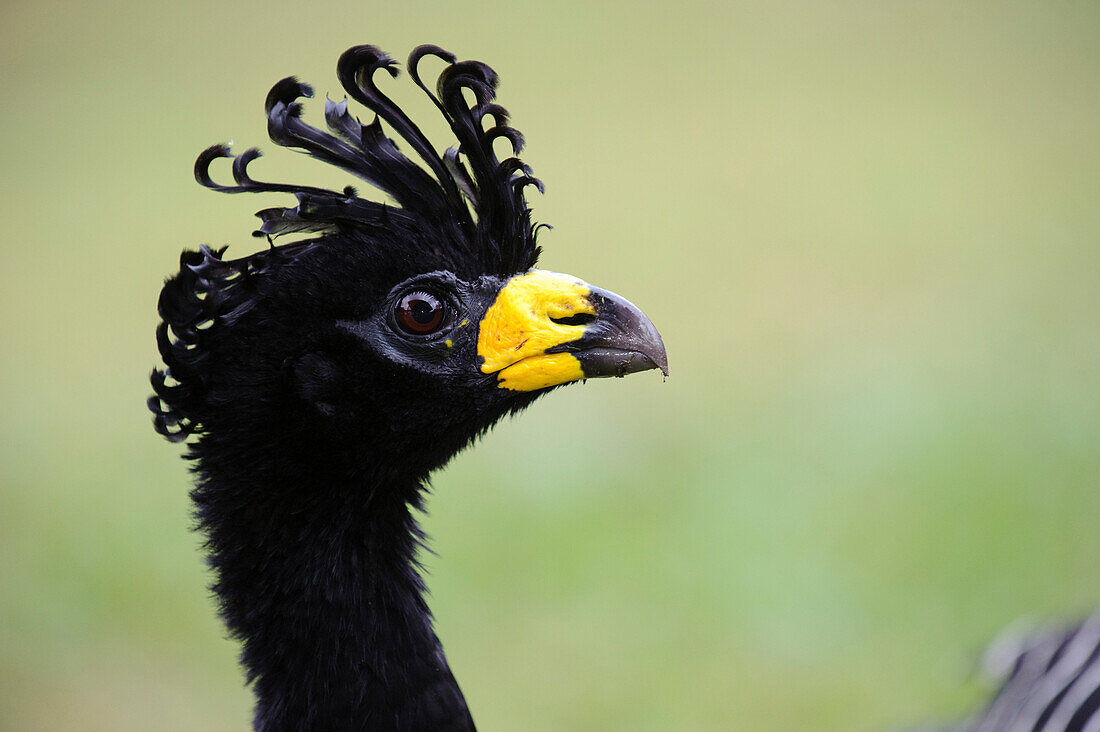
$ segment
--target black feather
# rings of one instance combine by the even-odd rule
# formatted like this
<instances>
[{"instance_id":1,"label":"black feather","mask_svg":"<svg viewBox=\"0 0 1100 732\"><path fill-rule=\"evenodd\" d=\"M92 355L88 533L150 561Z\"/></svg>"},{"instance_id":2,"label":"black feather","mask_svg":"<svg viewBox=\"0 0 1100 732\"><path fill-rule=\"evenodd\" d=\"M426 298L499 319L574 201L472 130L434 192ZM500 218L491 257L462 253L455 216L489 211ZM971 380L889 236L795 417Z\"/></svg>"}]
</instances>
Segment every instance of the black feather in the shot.
<instances>
[{"instance_id":1,"label":"black feather","mask_svg":"<svg viewBox=\"0 0 1100 732\"><path fill-rule=\"evenodd\" d=\"M259 180L249 168L262 154L255 147L235 156L226 144L213 145L198 155L193 172L198 183L217 192L291 194L295 205L261 209L256 235L269 238L270 247L240 259L226 259L224 247L186 251L160 293L157 343L164 365L150 376L154 394L148 401L156 431L173 441L187 441L196 476L194 499L199 528L206 534L221 612L231 633L242 641L242 662L257 696L256 729L472 729L474 725L432 629L415 554L424 538L410 511L418 509L427 474L506 414L522 408L538 394L508 394L480 371L473 342L468 339L401 369L370 351L373 321L392 288L414 276L494 293L508 277L534 266L539 252L523 190L538 183L528 166L514 156L498 160L492 144L504 138L518 155L524 140L495 101L497 75L485 64L461 60L436 46L420 46L409 57L410 78L427 94L454 134L455 144L440 155L414 122L378 86L379 70L397 78L397 63L374 46L357 46L341 55L336 73L348 96L366 107L371 121L362 125L345 100L324 100L325 132L303 121L303 102L314 90L293 78L281 79L267 94L265 108L271 140L347 172L389 197L394 204L361 198L351 185L340 190ZM429 54L446 62L433 93L420 79L417 64ZM229 158L232 183L218 183L211 167ZM312 236L285 244L273 240L287 234Z\"/></svg>"}]
</instances>

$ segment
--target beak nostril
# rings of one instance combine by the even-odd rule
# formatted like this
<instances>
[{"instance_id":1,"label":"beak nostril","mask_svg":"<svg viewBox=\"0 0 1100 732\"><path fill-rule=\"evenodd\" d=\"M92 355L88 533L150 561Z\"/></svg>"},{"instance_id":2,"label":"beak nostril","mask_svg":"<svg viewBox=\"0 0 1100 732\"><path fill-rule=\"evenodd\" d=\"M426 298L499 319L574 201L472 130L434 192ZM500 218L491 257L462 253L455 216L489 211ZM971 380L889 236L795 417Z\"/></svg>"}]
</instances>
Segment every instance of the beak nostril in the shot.
<instances>
[{"instance_id":1,"label":"beak nostril","mask_svg":"<svg viewBox=\"0 0 1100 732\"><path fill-rule=\"evenodd\" d=\"M580 325L586 325L592 322L596 319L596 315L589 313L579 313L571 316L560 318L550 317L550 320L557 324L573 326Z\"/></svg>"}]
</instances>

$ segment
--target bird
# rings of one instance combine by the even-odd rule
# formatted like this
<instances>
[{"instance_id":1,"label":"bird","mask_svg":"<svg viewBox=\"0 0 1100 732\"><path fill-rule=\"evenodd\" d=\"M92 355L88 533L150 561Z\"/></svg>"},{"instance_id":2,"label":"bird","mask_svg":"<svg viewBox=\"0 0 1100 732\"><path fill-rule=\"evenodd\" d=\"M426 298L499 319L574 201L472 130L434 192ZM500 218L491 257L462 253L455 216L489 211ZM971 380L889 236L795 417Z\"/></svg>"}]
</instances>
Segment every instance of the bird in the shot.
<instances>
[{"instance_id":1,"label":"bird","mask_svg":"<svg viewBox=\"0 0 1100 732\"><path fill-rule=\"evenodd\" d=\"M535 224L525 195L544 186L518 156L525 141L496 100L498 77L492 68L429 44L416 47L406 62L407 75L442 116L456 142L441 154L410 116L380 88L378 78L399 77L399 63L376 46L360 44L340 55L336 74L347 96L324 104L325 131L302 119L312 87L290 76L273 85L264 106L270 140L334 167L376 189L383 201L361 196L353 185L340 190L261 181L249 169L261 153L255 147L236 155L226 143L202 151L193 168L198 183L219 193L289 193L295 205L262 209L256 234L268 246L242 258L227 258L226 247L185 250L159 294L156 339L163 365L152 370L149 404L156 432L185 446L194 476L192 498L221 619L241 647L240 662L255 699L254 729L473 730L474 721L435 632L418 559L427 539L417 521L430 475L500 420L561 385L657 369L668 375L665 345L651 320L627 299L573 276L537 269L543 224ZM417 68L427 56L444 63L433 91L423 82ZM364 125L350 108L348 96L374 116ZM233 182L217 183L213 165L228 165Z\"/></svg>"},{"instance_id":2,"label":"bird","mask_svg":"<svg viewBox=\"0 0 1100 732\"><path fill-rule=\"evenodd\" d=\"M981 661L981 676L996 691L982 709L960 722L923 728L927 732L1069 732L1088 732L1100 729L1100 610L1083 619L1037 626L1022 620L1008 626L987 648Z\"/></svg>"}]
</instances>

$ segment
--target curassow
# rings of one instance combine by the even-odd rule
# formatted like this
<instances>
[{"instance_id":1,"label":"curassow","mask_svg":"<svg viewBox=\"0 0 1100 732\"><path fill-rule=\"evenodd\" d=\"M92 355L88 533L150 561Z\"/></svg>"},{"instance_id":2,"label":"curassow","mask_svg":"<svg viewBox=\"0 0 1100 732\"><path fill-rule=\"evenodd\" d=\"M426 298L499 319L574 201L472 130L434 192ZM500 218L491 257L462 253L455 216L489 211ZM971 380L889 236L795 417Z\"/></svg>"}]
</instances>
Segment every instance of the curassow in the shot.
<instances>
[{"instance_id":1,"label":"curassow","mask_svg":"<svg viewBox=\"0 0 1100 732\"><path fill-rule=\"evenodd\" d=\"M524 140L494 99L497 77L492 68L429 45L414 49L407 73L439 109L459 144L440 155L413 121L376 86L377 71L398 76L396 62L374 46L346 50L337 64L338 78L349 95L376 114L369 124L360 124L344 102L325 101L326 132L304 123L300 99L313 91L291 77L278 82L265 100L269 134L278 145L295 148L362 179L392 197L392 204L363 200L350 187L340 191L256 181L248 166L260 154L255 148L236 156L219 144L199 156L194 172L201 185L225 193L283 192L296 196L296 206L261 210L258 236L313 235L239 259L224 259L224 248L183 252L178 273L166 281L159 299L158 347L166 368L152 372L154 427L173 442L186 440L197 481L192 494L200 529L205 533L221 614L232 635L242 642L241 660L256 697L254 728L261 730L468 730L475 726L434 632L415 555L425 538L414 519L428 475L499 420L562 383L668 367L664 344L648 317L626 300L574 277L533 269L540 252L524 189L542 186L518 157L497 158L493 142L504 139L517 154ZM416 68L426 55L446 62L434 93L422 83ZM215 182L208 168L220 158L232 158L232 186Z\"/></svg>"}]
</instances>

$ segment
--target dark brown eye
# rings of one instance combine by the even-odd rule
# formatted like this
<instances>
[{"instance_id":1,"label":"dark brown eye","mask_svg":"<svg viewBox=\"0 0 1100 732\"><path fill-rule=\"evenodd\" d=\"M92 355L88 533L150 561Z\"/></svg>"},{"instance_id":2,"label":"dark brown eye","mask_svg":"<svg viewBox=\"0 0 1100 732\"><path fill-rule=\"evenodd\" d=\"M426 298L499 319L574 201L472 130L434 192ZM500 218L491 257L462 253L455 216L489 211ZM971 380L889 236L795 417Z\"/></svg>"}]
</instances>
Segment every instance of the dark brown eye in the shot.
<instances>
[{"instance_id":1,"label":"dark brown eye","mask_svg":"<svg viewBox=\"0 0 1100 732\"><path fill-rule=\"evenodd\" d=\"M405 332L415 335L426 335L434 332L439 329L443 322L445 313L445 307L438 298L431 294L423 291L414 291L402 297L395 310L395 316L398 326Z\"/></svg>"}]
</instances>

